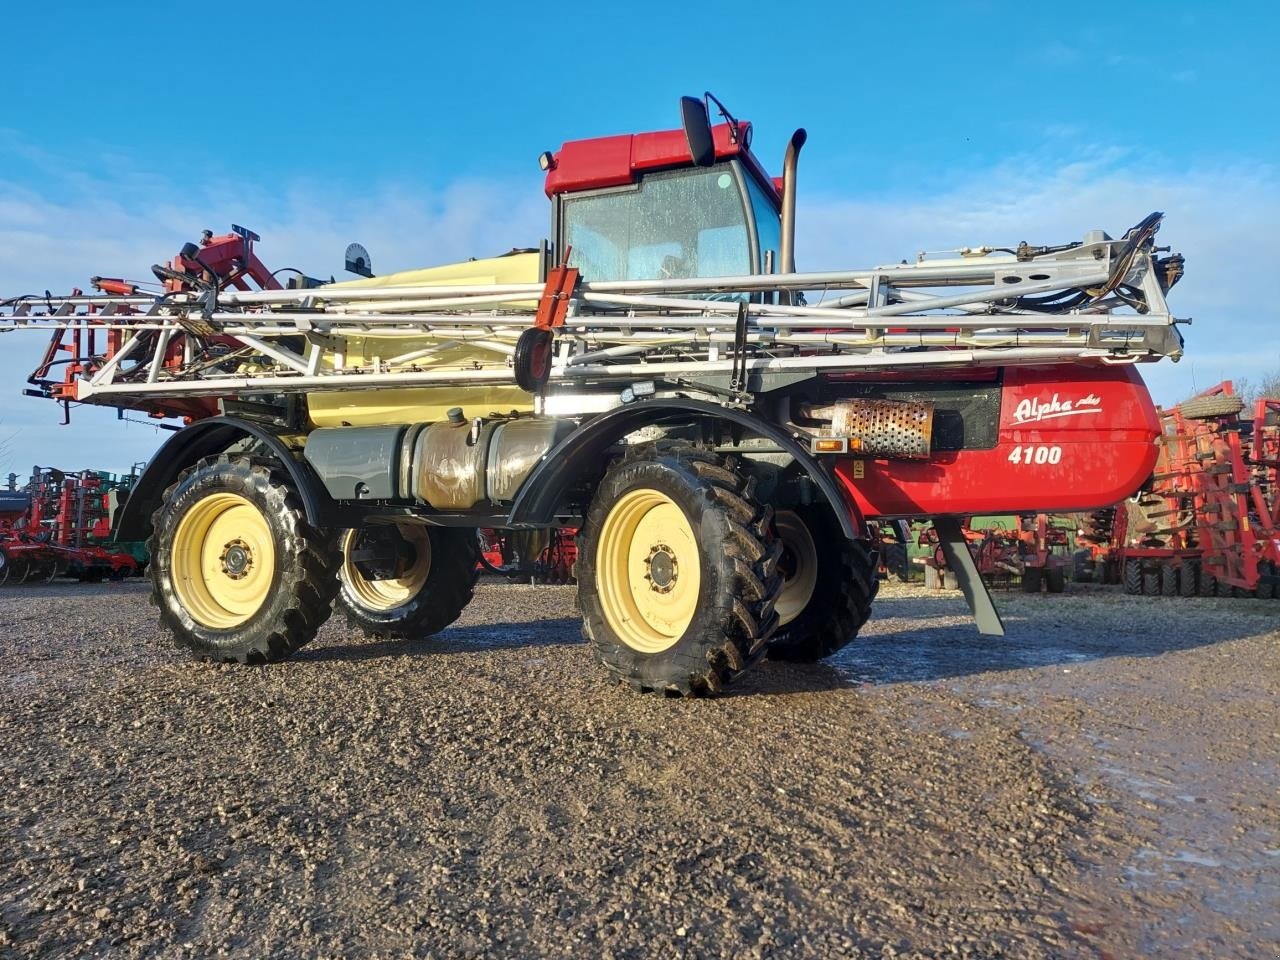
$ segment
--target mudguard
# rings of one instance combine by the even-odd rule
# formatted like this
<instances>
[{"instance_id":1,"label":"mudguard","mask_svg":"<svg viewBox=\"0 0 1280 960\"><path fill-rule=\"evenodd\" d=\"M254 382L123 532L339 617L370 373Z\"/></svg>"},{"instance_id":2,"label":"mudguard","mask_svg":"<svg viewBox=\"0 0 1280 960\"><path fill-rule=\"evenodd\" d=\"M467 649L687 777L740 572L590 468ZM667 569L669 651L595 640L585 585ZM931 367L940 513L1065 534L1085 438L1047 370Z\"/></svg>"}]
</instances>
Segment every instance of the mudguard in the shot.
<instances>
[{"instance_id":1,"label":"mudguard","mask_svg":"<svg viewBox=\"0 0 1280 960\"><path fill-rule=\"evenodd\" d=\"M151 516L160 505L165 491L185 469L203 458L218 455L237 442L251 437L261 442L286 469L302 502L308 522L316 527L340 526L337 507L313 469L306 462L295 457L287 444L264 425L232 417L220 416L201 420L181 430L168 439L150 460L114 520L112 538L118 541L144 540L151 534Z\"/></svg>"},{"instance_id":2,"label":"mudguard","mask_svg":"<svg viewBox=\"0 0 1280 960\"><path fill-rule=\"evenodd\" d=\"M862 514L850 494L810 452L805 444L784 427L746 411L727 408L710 402L684 398L642 400L617 408L586 423L546 454L522 486L511 508L509 522L511 526L545 526L554 522L556 509L577 479L589 470L598 468L607 449L629 434L646 426L693 418L724 422L743 428L746 432L772 441L794 459L810 478L834 511L847 539L863 539L866 535Z\"/></svg>"}]
</instances>

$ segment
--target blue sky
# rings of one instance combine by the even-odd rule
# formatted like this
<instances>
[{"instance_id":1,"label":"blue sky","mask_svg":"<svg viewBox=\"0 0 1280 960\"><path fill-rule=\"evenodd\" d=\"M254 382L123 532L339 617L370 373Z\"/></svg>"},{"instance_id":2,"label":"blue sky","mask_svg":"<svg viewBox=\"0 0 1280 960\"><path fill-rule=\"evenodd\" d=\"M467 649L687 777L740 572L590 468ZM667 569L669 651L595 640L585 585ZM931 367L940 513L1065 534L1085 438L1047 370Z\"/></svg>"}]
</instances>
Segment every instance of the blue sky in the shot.
<instances>
[{"instance_id":1,"label":"blue sky","mask_svg":"<svg viewBox=\"0 0 1280 960\"><path fill-rule=\"evenodd\" d=\"M1225 377L1255 377L1280 367L1275 225L1280 218L1280 87L1274 64L1280 45L1280 14L1264 3L1127 5L1035 4L506 4L262 4L241 15L181 15L173 5L62 2L5 9L5 66L0 81L0 296L85 284L90 274L140 276L206 227L222 233L233 220L260 232L264 260L326 275L339 270L342 248L354 238L367 244L378 272L488 254L536 242L546 231L547 210L535 157L566 139L675 126L677 96L710 89L756 126L755 151L775 170L791 130L803 124L811 135L802 160L798 255L801 267L860 266L963 245L1062 242L1098 226L1117 234L1155 208L1168 214L1161 239L1188 255L1188 276L1169 298L1175 314L1194 317L1184 362L1143 368L1157 400L1170 402ZM0 338L0 472L33 464L120 469L151 454L164 435L99 411L76 410L71 427L59 427L54 406L17 395L44 342L25 332Z\"/></svg>"}]
</instances>

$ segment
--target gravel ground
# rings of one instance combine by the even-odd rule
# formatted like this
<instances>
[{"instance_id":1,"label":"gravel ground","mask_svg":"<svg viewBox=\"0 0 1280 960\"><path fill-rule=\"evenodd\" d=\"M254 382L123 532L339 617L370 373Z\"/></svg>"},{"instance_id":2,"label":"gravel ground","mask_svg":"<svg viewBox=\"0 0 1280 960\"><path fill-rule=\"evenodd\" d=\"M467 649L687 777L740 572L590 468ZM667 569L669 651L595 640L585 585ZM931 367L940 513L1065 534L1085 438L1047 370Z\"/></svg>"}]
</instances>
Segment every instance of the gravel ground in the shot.
<instances>
[{"instance_id":1,"label":"gravel ground","mask_svg":"<svg viewBox=\"0 0 1280 960\"><path fill-rule=\"evenodd\" d=\"M5 704L0 731L0 956L612 957L1275 957L1280 951L1280 730L1274 713L1280 679L1280 604L1261 601L1144 599L1079 588L1059 597L1001 597L1010 636L996 643L975 636L958 597L888 584L862 639L831 663L807 667L764 664L718 701L674 701L638 696L607 681L579 640L571 588L484 584L460 624L430 642L367 642L336 620L290 663L259 669L189 662L160 635L143 585L54 585L0 590L0 653Z\"/></svg>"}]
</instances>

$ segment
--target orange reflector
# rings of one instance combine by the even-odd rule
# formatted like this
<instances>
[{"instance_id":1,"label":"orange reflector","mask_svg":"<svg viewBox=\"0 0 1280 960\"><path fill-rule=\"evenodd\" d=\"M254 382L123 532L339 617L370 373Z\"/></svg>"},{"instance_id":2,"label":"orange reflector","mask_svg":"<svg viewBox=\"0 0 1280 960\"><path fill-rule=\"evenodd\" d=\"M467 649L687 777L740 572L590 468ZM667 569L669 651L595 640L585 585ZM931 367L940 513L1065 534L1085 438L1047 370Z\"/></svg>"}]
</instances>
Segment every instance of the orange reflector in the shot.
<instances>
[{"instance_id":1,"label":"orange reflector","mask_svg":"<svg viewBox=\"0 0 1280 960\"><path fill-rule=\"evenodd\" d=\"M848 442L846 438L816 438L813 442L813 450L817 453L842 453L847 450Z\"/></svg>"}]
</instances>

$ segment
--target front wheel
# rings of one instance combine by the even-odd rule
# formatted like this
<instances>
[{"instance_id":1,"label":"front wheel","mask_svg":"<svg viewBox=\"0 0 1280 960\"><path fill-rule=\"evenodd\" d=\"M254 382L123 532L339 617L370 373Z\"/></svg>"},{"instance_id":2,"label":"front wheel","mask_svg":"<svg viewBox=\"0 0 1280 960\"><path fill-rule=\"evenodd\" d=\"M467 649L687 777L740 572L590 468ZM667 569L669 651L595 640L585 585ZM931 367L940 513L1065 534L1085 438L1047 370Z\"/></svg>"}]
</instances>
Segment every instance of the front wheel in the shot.
<instances>
[{"instance_id":1,"label":"front wheel","mask_svg":"<svg viewBox=\"0 0 1280 960\"><path fill-rule=\"evenodd\" d=\"M312 639L329 616L338 584L336 576L337 556L326 536L309 525L286 473L278 466L244 457L224 457L202 461L181 474L177 483L169 488L153 518L153 535L149 542L152 598L178 645L209 659L247 663L281 661Z\"/></svg>"},{"instance_id":2,"label":"front wheel","mask_svg":"<svg viewBox=\"0 0 1280 960\"><path fill-rule=\"evenodd\" d=\"M779 632L770 643L767 656L773 661L814 662L833 655L852 641L870 615L871 605L879 587L876 554L870 541L847 541L836 518L827 507L812 506L792 511L779 511L775 523L784 548L779 567L785 579L776 607L780 620Z\"/></svg>"},{"instance_id":3,"label":"front wheel","mask_svg":"<svg viewBox=\"0 0 1280 960\"><path fill-rule=\"evenodd\" d=\"M781 583L776 568L781 549L773 529L770 509L753 501L753 483L739 471L737 461L681 443L667 442L640 447L609 470L598 487L581 534L578 567L579 598L585 636L606 668L635 688L685 696L715 693L763 656L766 643L778 620L773 608Z\"/></svg>"},{"instance_id":4,"label":"front wheel","mask_svg":"<svg viewBox=\"0 0 1280 960\"><path fill-rule=\"evenodd\" d=\"M339 606L349 621L370 637L413 639L437 634L455 621L471 600L478 577L479 548L474 529L433 527L409 522L371 524L344 533L340 539L341 554Z\"/></svg>"}]
</instances>

